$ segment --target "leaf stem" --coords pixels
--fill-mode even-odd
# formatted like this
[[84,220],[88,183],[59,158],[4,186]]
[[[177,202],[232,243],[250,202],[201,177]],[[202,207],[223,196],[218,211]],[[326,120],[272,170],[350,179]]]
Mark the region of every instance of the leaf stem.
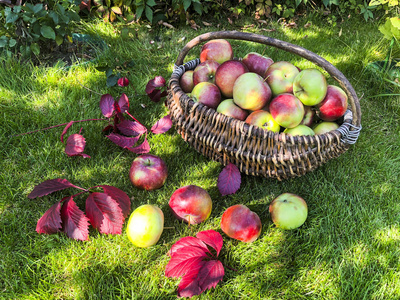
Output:
[[127,111],[124,112],[129,116],[135,121],[144,127],[146,127],[142,124],[134,117]]

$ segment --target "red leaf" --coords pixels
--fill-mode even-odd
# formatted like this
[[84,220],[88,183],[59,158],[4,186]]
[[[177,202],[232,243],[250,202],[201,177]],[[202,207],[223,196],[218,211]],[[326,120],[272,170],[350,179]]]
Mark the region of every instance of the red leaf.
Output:
[[62,229],[67,235],[69,237],[76,240],[88,240],[88,226],[89,228],[88,218],[84,215],[83,211],[81,211],[73,200],[73,197],[69,197],[63,204],[61,209]]
[[128,78],[124,77],[120,77],[122,78],[119,78],[117,82],[118,86],[123,87],[127,86],[129,85],[129,81]]
[[130,148],[125,148],[132,152],[136,153],[137,154],[141,154],[148,153],[150,151],[150,147],[147,138],[144,139],[143,143],[136,147]]
[[209,251],[206,245],[199,239],[194,237],[188,236],[190,237],[185,237],[180,239],[173,245],[168,253],[169,256],[172,256],[179,251],[179,249],[183,248],[184,247],[197,247],[202,249],[206,252],[210,252]]
[[90,158],[90,156],[86,154],[83,153],[85,146],[86,142],[84,137],[82,135],[78,134],[73,134],[68,137],[65,149],[65,153],[69,156],[81,156],[85,158]]
[[58,202],[52,206],[43,215],[37,222],[36,230],[40,235],[40,233],[51,234],[58,232],[59,232],[62,227],[61,222],[62,224],[60,209],[61,211],[61,202]]
[[240,188],[241,182],[241,175],[239,170],[235,164],[229,163],[222,171],[219,176],[218,179],[217,186],[219,190],[222,195],[223,196],[236,193],[239,188]]
[[63,130],[60,139],[61,137],[61,142],[64,143],[64,142],[63,138],[66,133],[70,127],[71,127],[74,122],[75,121],[70,121],[64,128]]
[[183,247],[179,249],[179,251],[174,254],[171,258],[169,262],[166,267],[165,276],[170,277],[179,277],[184,275],[189,272],[192,268],[198,264],[204,259],[208,258],[205,250],[198,247],[194,247],[186,246],[188,247]]
[[152,133],[157,134],[162,134],[168,131],[172,126],[172,122],[169,114],[168,116],[165,116],[159,120],[153,125],[151,129]]
[[139,140],[140,136],[134,137],[129,137],[123,136],[115,133],[111,133],[106,137],[109,139],[117,145],[123,148],[129,148],[134,146],[138,140]]
[[146,127],[135,121],[124,119],[118,125],[117,123],[117,128],[119,129],[122,134],[129,136],[137,136],[147,132],[147,131]]
[[167,92],[165,91],[162,92],[160,89],[156,89],[154,90],[149,94],[148,95],[151,100],[152,101],[158,103],[161,99],[161,98],[166,96],[167,94]]
[[191,297],[195,295],[198,295],[202,293],[202,290],[197,279],[200,271],[204,265],[205,265],[206,261],[202,261],[196,265],[192,267],[192,269],[183,276],[178,286],[178,297]]
[[47,180],[34,187],[33,191],[28,195],[28,198],[32,199],[37,197],[41,197],[47,195],[56,191],[58,191],[71,187],[77,188],[83,190],[85,190],[71,183],[67,180],[65,179],[57,178],[55,179]]
[[209,230],[205,231],[197,232],[196,237],[216,250],[218,256],[222,248],[223,244],[223,240],[221,234],[213,230]]
[[129,110],[129,100],[127,96],[123,93],[120,98],[118,102],[118,104],[122,113],[123,113]]
[[90,222],[94,228],[98,229],[100,233],[109,234],[121,234],[122,230],[122,226],[124,221],[122,211],[117,202],[117,201],[110,196],[104,193],[95,192],[90,194],[86,201],[86,214]]
[[149,81],[146,86],[146,88],[145,90],[148,95],[152,93],[155,89],[155,88],[164,87],[166,83],[166,80],[161,76],[157,76],[153,79],[149,80]]
[[101,187],[105,193],[112,197],[115,201],[116,200],[122,211],[124,218],[128,217],[131,207],[131,202],[129,197],[126,193],[119,189],[113,186],[105,185],[101,185],[98,187]]
[[206,262],[204,266],[201,269],[198,275],[199,284],[201,288],[202,292],[213,287],[215,288],[218,283],[218,282],[222,280],[224,276],[224,269],[223,265],[220,261],[216,260],[211,260]]
[[101,96],[101,98],[100,103],[99,103],[102,114],[107,118],[111,117],[114,111],[114,98],[109,94],[105,94]]

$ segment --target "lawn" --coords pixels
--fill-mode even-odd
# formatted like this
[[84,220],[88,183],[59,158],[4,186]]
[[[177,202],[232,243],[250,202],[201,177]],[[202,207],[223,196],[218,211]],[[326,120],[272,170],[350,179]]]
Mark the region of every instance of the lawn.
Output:
[[[325,19],[309,16],[298,21],[298,28],[290,28],[275,22],[254,27],[251,20],[239,20],[234,24],[204,26],[196,31],[188,27],[179,29],[136,27],[134,36],[122,38],[116,28],[101,23],[82,26],[82,32],[100,35],[110,47],[99,54],[96,61],[67,68],[60,64],[50,67],[38,66],[4,57],[0,59],[1,152],[0,235],[0,299],[175,299],[179,280],[164,277],[164,269],[169,260],[167,252],[178,239],[185,236],[194,236],[199,231],[212,229],[222,233],[224,243],[220,257],[226,266],[224,280],[195,299],[400,299],[400,135],[400,100],[398,96],[372,97],[379,94],[396,93],[365,68],[368,63],[384,59],[389,42],[383,39],[376,24],[350,18],[333,26]],[[314,171],[303,176],[283,181],[243,175],[240,190],[233,195],[221,196],[217,187],[217,178],[223,166],[205,158],[188,146],[173,128],[163,135],[149,134],[150,152],[164,159],[169,169],[169,178],[161,189],[149,192],[133,188],[128,176],[129,167],[137,155],[113,144],[102,133],[105,122],[87,122],[73,125],[68,133],[78,133],[82,126],[86,142],[85,152],[92,158],[68,157],[60,140],[62,127],[21,136],[14,135],[74,120],[102,117],[99,107],[100,95],[109,93],[117,100],[123,92],[129,97],[131,114],[149,128],[168,112],[162,102],[154,103],[144,94],[147,81],[159,75],[168,79],[172,73],[175,60],[185,43],[201,33],[219,30],[239,30],[266,35],[302,46],[325,58],[334,65],[349,79],[360,99],[363,129],[357,142],[345,153]],[[81,187],[112,185],[126,192],[132,200],[132,209],[147,203],[159,206],[164,211],[166,227],[157,245],[144,249],[136,248],[127,238],[124,227],[121,235],[103,235],[91,228],[89,241],[84,242],[72,240],[62,233],[52,235],[38,234],[35,230],[37,221],[50,206],[62,198],[76,192],[70,189],[32,200],[26,197],[38,183],[53,178],[64,178]],[[207,189],[213,201],[213,210],[210,218],[202,224],[190,227],[176,220],[169,211],[168,200],[177,187],[194,184]],[[249,245],[229,238],[219,228],[222,213],[229,206],[242,203],[260,215],[263,226],[261,236]],[[309,213],[306,223],[297,230],[287,231],[276,228],[269,217],[268,204],[284,191],[301,195],[308,203]],[[275,60],[289,60],[301,68],[312,67],[311,63],[288,53],[249,42],[232,41],[235,56],[240,57],[253,50],[270,56]],[[131,61],[135,64],[128,69],[129,86],[107,88],[105,73],[97,70],[97,66],[118,66]],[[197,57],[200,49],[192,49],[186,60]],[[74,200],[83,208],[85,197]]]

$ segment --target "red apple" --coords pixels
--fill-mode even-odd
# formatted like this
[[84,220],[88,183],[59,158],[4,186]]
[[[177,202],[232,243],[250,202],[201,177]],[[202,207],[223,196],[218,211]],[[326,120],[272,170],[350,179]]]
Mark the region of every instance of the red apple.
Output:
[[220,65],[220,64],[215,61],[211,60],[206,60],[198,65],[194,70],[193,75],[193,81],[194,85],[196,85],[201,82],[208,82],[215,83],[215,75],[217,70]]
[[330,121],[323,121],[323,122],[316,124],[313,128],[315,134],[322,134],[335,130],[339,128],[339,126],[337,123]]
[[212,201],[207,191],[202,188],[198,186],[193,185],[189,185],[180,188],[175,191],[172,195],[169,201],[169,205],[174,215],[180,220],[185,221],[190,224],[198,224],[208,219],[211,213],[212,207]]
[[132,163],[129,173],[130,180],[134,186],[140,189],[149,190],[154,190],[159,188],[163,186],[166,180],[168,175],[168,171],[166,163],[159,157],[155,155],[148,154],[144,154],[135,158]]
[[232,238],[248,243],[255,241],[259,237],[261,233],[262,227],[261,221],[258,215],[254,212],[244,205],[239,204],[230,207],[226,209],[222,216],[221,221],[221,228],[224,233],[231,238]]
[[192,70],[187,70],[189,71],[184,72],[180,79],[180,86],[182,90],[186,93],[190,93],[194,87],[193,76],[194,71]]
[[310,135],[315,135],[314,131],[309,127],[305,125],[301,125],[301,124],[295,127],[291,128],[286,128],[284,131],[284,133],[289,134],[293,136]]
[[311,127],[312,124],[314,120],[315,112],[310,106],[304,106],[304,115],[303,119],[300,124],[305,125],[309,127]]
[[266,71],[264,77],[266,81],[270,87],[273,95],[274,96],[284,93],[293,93],[293,82],[295,77],[299,74],[299,70],[292,63],[285,61],[279,61],[270,65]]
[[242,121],[246,119],[248,115],[247,111],[242,109],[233,102],[233,99],[228,99],[224,100],[219,104],[217,108],[217,112]]
[[304,115],[304,106],[300,100],[293,95],[288,93],[284,93],[279,95],[272,99],[269,106],[269,110],[272,116],[277,123],[281,126],[287,128],[291,128],[295,127],[300,124],[303,119]]
[[346,111],[348,106],[348,101],[347,103],[348,98],[345,92],[339,87],[331,85],[328,85],[327,92],[325,97],[321,103],[317,107],[317,114],[322,120],[327,121],[333,121],[338,119],[344,115]]
[[264,129],[269,130],[275,132],[279,132],[280,130],[280,125],[274,120],[272,116],[268,111],[262,110],[252,112],[246,119],[245,122],[249,124],[255,125]]
[[261,76],[255,73],[249,72],[241,75],[237,78],[234,84],[233,91],[233,99],[235,103],[240,107],[244,109],[255,111],[261,109],[268,104],[271,98],[271,89]]
[[220,103],[221,101],[221,94],[219,89],[215,84],[208,82],[202,82],[194,86],[191,95],[193,100],[197,102],[199,102],[209,107],[216,109]]
[[250,52],[243,57],[242,62],[246,65],[250,72],[253,72],[259,74],[260,76],[264,76],[266,72],[270,65],[274,63],[274,62],[271,58],[267,57],[255,52]]
[[324,98],[327,92],[327,84],[326,79],[322,72],[317,69],[312,68],[302,70],[294,79],[293,84],[293,94],[305,105],[309,106],[313,106],[319,104]]
[[207,60],[214,60],[221,64],[226,61],[229,60],[233,59],[233,50],[231,45],[227,40],[223,39],[217,39],[209,41],[203,45],[200,51],[200,62],[203,62]]
[[233,87],[236,80],[239,76],[247,72],[248,72],[248,68],[241,62],[236,60],[230,60],[221,64],[218,68],[215,74],[215,83],[219,88],[223,96],[227,98],[232,98],[233,94]]
[[306,203],[303,198],[297,195],[290,193],[285,193],[280,195],[272,201],[269,206],[269,210],[273,223],[278,227],[284,229],[295,229],[299,227],[304,223],[307,218],[308,212],[308,208]]

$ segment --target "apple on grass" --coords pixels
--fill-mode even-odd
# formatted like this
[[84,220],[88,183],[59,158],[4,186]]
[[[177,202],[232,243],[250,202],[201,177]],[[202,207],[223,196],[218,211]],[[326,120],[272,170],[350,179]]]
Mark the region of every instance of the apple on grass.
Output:
[[286,61],[279,61],[270,65],[263,76],[270,87],[273,95],[274,96],[285,93],[293,93],[293,83],[294,79],[299,73],[298,68],[291,63]]
[[247,67],[250,72],[256,73],[261,76],[263,77],[265,75],[266,71],[274,62],[271,58],[262,55],[256,52],[249,52],[243,57],[242,61]]
[[317,69],[310,68],[302,70],[294,79],[293,84],[293,94],[305,105],[310,106],[314,106],[318,104],[325,98],[327,91],[327,84],[325,76]]
[[309,127],[305,125],[300,124],[293,128],[286,128],[284,131],[284,133],[289,134],[293,136],[297,136],[306,135],[312,136],[315,135],[314,130]]
[[304,115],[304,106],[299,99],[292,94],[285,93],[279,95],[272,99],[269,105],[269,110],[274,120],[281,126],[287,128],[291,128],[295,127],[300,124],[303,119]]
[[193,76],[194,71],[192,70],[187,70],[189,71],[184,72],[179,81],[181,89],[186,93],[190,93],[194,87]]
[[317,124],[313,127],[314,133],[319,135],[322,134],[335,130],[339,128],[339,126],[336,122],[328,121],[324,121],[322,122]]
[[140,206],[133,211],[128,221],[126,232],[129,239],[135,246],[143,248],[145,247],[149,247],[157,243],[163,231],[164,227],[164,217],[163,213],[160,208],[156,206],[147,204]]
[[338,119],[344,115],[346,111],[348,106],[348,101],[347,103],[348,98],[346,93],[339,87],[332,85],[328,85],[326,95],[322,102],[317,105],[317,113],[318,117],[325,121],[333,121]]
[[129,177],[131,181],[134,186],[140,189],[149,190],[154,190],[162,187],[167,179],[168,173],[168,169],[166,163],[159,157],[155,155],[147,154],[142,154],[134,159],[131,166],[129,173]]
[[268,111],[262,110],[252,112],[246,119],[245,122],[249,124],[255,125],[264,129],[272,131],[276,133],[280,131],[280,125],[274,120],[272,116]]
[[255,111],[261,109],[268,104],[271,98],[271,89],[261,76],[255,73],[249,72],[241,75],[237,78],[234,84],[233,89],[233,99],[236,104],[243,109]]
[[186,221],[189,224],[198,224],[208,219],[211,213],[212,207],[212,201],[207,191],[200,187],[195,185],[188,185],[177,189],[172,195],[169,201],[169,205],[174,215],[180,220]]
[[191,96],[193,100],[207,106],[215,109],[217,108],[221,101],[221,93],[219,89],[215,84],[208,82],[201,82],[195,86],[192,91]]
[[290,193],[283,193],[277,197],[270,203],[269,208],[270,215],[273,222],[277,227],[288,230],[295,229],[303,225],[307,218],[308,214],[308,208],[306,203],[304,199],[297,195]]
[[248,72],[248,68],[241,62],[237,60],[230,60],[226,61],[219,66],[215,74],[215,83],[219,88],[223,96],[227,98],[232,98],[233,94],[233,87],[236,80],[239,76],[247,72]]
[[223,39],[214,39],[216,40],[211,40],[207,42],[201,47],[200,54],[200,62],[203,62],[207,60],[213,60],[221,64],[226,61],[229,60],[233,59],[233,50],[231,45],[227,40]]
[[220,65],[218,62],[211,60],[207,60],[197,65],[193,72],[193,81],[194,85],[196,85],[201,82],[208,82],[215,83],[215,75],[217,70]]
[[262,224],[260,219],[258,215],[250,210],[247,206],[240,204],[229,207],[225,210],[222,216],[220,225],[222,230],[228,237],[232,238],[248,243],[255,241],[259,237],[261,233],[262,228]]
[[233,118],[243,121],[247,118],[248,114],[249,113],[245,110],[241,108],[234,103],[233,99],[224,99],[218,106],[216,110],[220,113]]

